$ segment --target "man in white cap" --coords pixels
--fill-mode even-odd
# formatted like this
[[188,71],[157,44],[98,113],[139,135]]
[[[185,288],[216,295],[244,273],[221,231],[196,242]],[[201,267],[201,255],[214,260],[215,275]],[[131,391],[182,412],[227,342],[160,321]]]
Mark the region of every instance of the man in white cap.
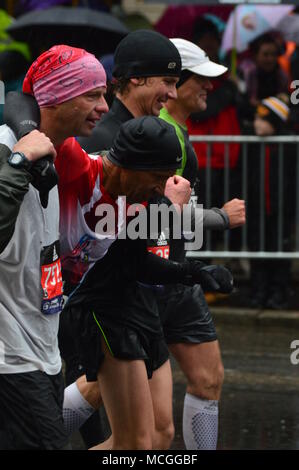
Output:
[[[160,299],[160,314],[162,321],[165,338],[171,352],[179,364],[187,379],[187,389],[184,402],[183,421],[183,437],[187,449],[216,449],[218,433],[218,403],[220,398],[224,372],[218,340],[212,318],[202,290],[199,285],[191,287],[179,285],[166,287],[163,295]],[[188,179],[193,187],[197,174],[197,158],[188,137],[186,122],[191,113],[203,111],[207,108],[207,92],[212,89],[210,78],[219,76],[226,72],[227,68],[210,60],[203,50],[191,42],[181,39],[170,39],[179,51],[182,62],[182,70],[181,77],[177,85],[177,100],[167,100],[159,116],[174,126],[182,146],[183,154],[182,166],[178,173]],[[238,199],[234,199],[225,204],[223,208],[228,216],[227,228],[237,227],[245,223],[245,202]],[[184,259],[184,246],[182,243],[174,255],[176,260]],[[194,208],[194,219],[199,216]]]

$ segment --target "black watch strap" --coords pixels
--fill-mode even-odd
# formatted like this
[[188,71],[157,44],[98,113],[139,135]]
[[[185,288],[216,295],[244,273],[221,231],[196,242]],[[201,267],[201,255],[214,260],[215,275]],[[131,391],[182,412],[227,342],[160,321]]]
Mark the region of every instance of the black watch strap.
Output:
[[8,158],[8,162],[12,167],[25,169],[28,171],[30,171],[32,167],[32,162],[28,160],[25,154],[17,151],[18,152],[12,152],[10,156]]

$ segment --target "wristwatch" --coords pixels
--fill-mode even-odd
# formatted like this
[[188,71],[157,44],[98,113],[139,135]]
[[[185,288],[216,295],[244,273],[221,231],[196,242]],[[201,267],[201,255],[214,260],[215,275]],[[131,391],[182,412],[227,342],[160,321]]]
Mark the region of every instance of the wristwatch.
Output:
[[8,158],[8,162],[12,167],[17,168],[23,168],[29,171],[30,170],[32,166],[32,162],[28,160],[24,153],[20,152],[12,152],[10,156]]

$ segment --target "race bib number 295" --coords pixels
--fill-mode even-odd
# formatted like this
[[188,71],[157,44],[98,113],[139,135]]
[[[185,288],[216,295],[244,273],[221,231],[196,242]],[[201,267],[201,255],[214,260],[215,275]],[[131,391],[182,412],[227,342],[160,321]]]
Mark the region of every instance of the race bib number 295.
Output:
[[55,314],[61,312],[63,305],[63,296],[61,267],[60,254],[59,241],[58,241],[48,246],[44,247],[41,253],[41,284],[43,295],[41,309],[42,313],[47,314]]
[[169,257],[169,245],[165,245],[163,246],[146,247],[148,251],[153,253],[158,256],[163,257],[161,258],[168,259]]

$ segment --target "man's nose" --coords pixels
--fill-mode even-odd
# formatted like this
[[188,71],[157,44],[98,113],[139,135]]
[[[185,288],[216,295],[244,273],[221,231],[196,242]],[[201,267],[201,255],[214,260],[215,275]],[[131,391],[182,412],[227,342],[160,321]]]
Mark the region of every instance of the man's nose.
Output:
[[105,98],[103,96],[98,102],[96,106],[96,111],[103,113],[107,113],[109,110],[109,108]]
[[177,99],[177,90],[176,86],[173,86],[170,91],[169,91],[167,95],[168,95],[168,99]]
[[213,89],[213,85],[211,81],[207,78],[206,79],[205,83],[205,87],[207,90],[211,90]]

